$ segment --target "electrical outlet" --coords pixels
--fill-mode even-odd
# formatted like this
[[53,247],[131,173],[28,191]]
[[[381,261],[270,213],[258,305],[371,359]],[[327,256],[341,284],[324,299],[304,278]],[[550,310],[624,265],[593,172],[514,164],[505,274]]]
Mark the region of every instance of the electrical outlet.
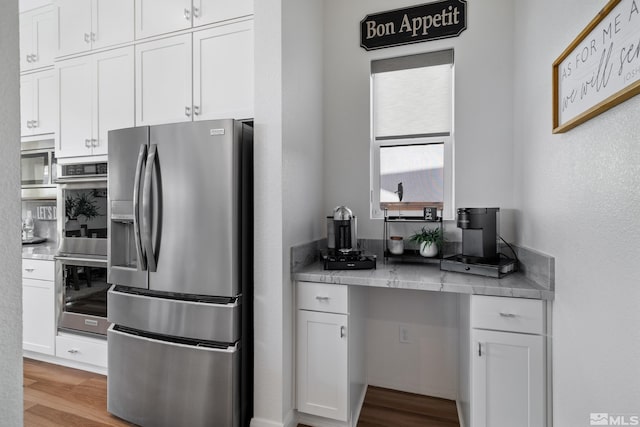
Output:
[[409,343],[411,342],[410,337],[409,330],[408,326],[404,325],[400,325],[399,328],[399,342],[402,343]]

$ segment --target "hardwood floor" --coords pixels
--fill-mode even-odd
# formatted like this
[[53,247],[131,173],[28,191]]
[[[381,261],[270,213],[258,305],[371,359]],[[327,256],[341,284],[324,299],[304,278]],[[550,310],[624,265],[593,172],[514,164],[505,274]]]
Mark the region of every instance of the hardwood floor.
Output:
[[109,414],[106,409],[107,391],[106,376],[24,358],[24,427],[81,427],[134,426]]
[[[358,422],[357,427],[460,427],[455,401],[420,395],[377,387],[369,386],[367,390],[363,407]],[[309,427],[300,423],[297,427]]]
[[[24,358],[24,427],[118,427],[134,425],[111,415],[106,411],[107,388],[106,377],[101,375]],[[459,427],[456,406],[454,401],[419,395],[370,386],[367,391],[364,403],[357,427]]]

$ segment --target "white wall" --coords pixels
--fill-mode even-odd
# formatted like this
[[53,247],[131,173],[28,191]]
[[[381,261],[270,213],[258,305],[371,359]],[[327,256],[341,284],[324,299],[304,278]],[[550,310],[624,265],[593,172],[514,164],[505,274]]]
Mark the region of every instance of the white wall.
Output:
[[321,219],[322,183],[322,44],[322,2],[318,0],[263,0],[255,2],[256,91],[255,96],[255,249],[255,364],[254,418],[251,426],[283,426],[293,422],[294,389],[293,316],[293,287],[290,281],[290,246],[322,237]]
[[0,237],[0,327],[0,411],[2,426],[13,427],[22,426],[23,420],[22,368],[22,306],[21,265],[21,244],[19,239],[20,227],[20,206],[19,155],[20,145],[19,122],[19,99],[18,4],[17,0],[5,0],[0,5],[0,56],[3,60],[0,69],[0,154]]
[[[423,3],[415,0],[325,0],[324,75],[325,96],[324,109],[325,156],[324,195],[324,215],[330,214],[335,206],[344,204],[352,208],[358,217],[359,237],[381,239],[383,231],[382,221],[369,219],[369,155],[370,151],[369,82],[371,60],[453,48],[455,57],[455,206],[499,206],[502,210],[501,223],[503,236],[510,241],[513,237],[514,188],[513,179],[512,103],[513,57],[513,2],[509,0],[468,1],[468,28],[459,37],[367,52],[360,47],[359,22],[368,14]],[[457,299],[435,294],[377,290],[370,293],[368,328],[368,378],[371,384],[455,399],[457,390]],[[408,325],[413,341],[407,344],[399,342],[399,324]],[[454,223],[448,225],[451,233],[458,233]]]
[[552,99],[551,64],[608,1],[604,0],[517,0],[515,8],[515,30],[514,129],[516,188],[520,210],[518,224],[519,243],[556,256],[556,292],[553,307],[553,376],[554,426],[587,425],[591,411],[640,415],[640,290],[637,267],[640,256],[640,97],[636,97],[564,134],[552,135]]

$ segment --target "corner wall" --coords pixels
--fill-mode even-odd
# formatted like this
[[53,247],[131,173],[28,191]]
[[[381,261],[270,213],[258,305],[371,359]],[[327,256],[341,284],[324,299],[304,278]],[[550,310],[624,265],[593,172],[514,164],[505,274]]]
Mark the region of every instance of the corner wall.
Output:
[[552,135],[552,63],[606,4],[607,0],[516,0],[515,5],[515,27],[514,131],[517,204],[520,208],[518,234],[519,244],[537,249],[555,257],[555,300],[553,304],[553,418],[555,427],[588,425],[591,412],[640,415],[640,290],[637,265],[640,258],[640,95],[563,134]]
[[0,162],[0,252],[0,358],[0,411],[2,426],[13,427],[23,426],[22,351],[22,296],[21,273],[21,244],[19,239],[20,227],[20,157],[19,72],[18,0],[6,0],[0,4],[0,56],[3,60],[0,69]]

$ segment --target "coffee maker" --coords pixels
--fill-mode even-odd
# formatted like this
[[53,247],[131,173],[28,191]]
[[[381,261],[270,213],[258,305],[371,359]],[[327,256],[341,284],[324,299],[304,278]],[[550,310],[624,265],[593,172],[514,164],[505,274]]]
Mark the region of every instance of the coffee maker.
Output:
[[376,259],[375,255],[365,255],[358,249],[357,230],[357,218],[349,208],[345,206],[339,206],[334,209],[333,215],[327,217],[327,254],[323,256],[324,262],[324,268],[328,270],[345,269],[373,269],[376,265]]
[[512,259],[503,254],[498,252],[499,226],[499,208],[458,208],[457,213],[457,225],[462,231],[462,253],[444,258],[441,262],[441,270],[469,273],[498,278],[517,270],[517,260]]

